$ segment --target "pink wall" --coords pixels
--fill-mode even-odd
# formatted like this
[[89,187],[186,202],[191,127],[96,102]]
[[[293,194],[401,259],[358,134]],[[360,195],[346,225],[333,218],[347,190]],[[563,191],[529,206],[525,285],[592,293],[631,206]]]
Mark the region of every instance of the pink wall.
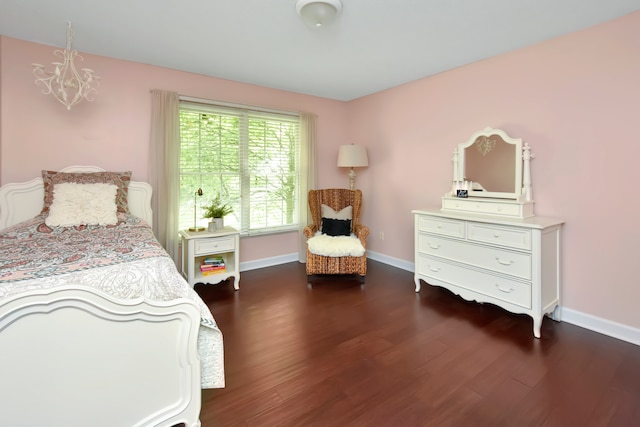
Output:
[[[638,271],[640,200],[636,195],[640,154],[638,123],[640,117],[640,13],[635,13],[602,25],[353,101],[349,103],[349,140],[369,146],[370,166],[357,177],[365,195],[364,222],[371,227],[370,250],[403,260],[413,260],[412,209],[439,206],[441,197],[450,187],[452,149],[476,131],[488,126],[500,129],[531,144],[535,157],[531,164],[536,215],[564,218],[567,222],[563,232],[563,307],[639,328],[640,275]],[[378,237],[381,230],[386,238],[382,241]]]
[[[318,141],[317,154],[320,164],[331,173],[321,174],[318,182],[323,186],[340,186],[347,180],[346,174],[335,166],[338,146],[345,143],[347,105],[342,102],[276,90],[131,62],[84,54],[86,66],[92,68],[102,80],[100,90],[94,102],[77,104],[69,111],[51,96],[42,95],[40,87],[35,85],[31,64],[35,62],[50,64],[55,58],[51,47],[0,36],[0,124],[0,184],[31,179],[39,174],[42,169],[56,170],[71,165],[97,165],[109,170],[133,170],[133,179],[146,181],[148,170],[148,150],[150,119],[150,89],[155,88],[175,91],[183,95],[284,110],[313,112],[318,115]],[[261,259],[298,252],[298,239],[295,233],[273,236],[243,239],[242,261]]]
[[[57,169],[72,164],[95,164],[110,169],[132,169],[135,179],[146,180],[149,118],[149,89],[154,88],[173,90],[185,95],[283,109],[309,111],[318,113],[318,151],[319,187],[346,186],[346,172],[335,167],[337,146],[349,142],[367,145],[371,167],[358,170],[357,185],[364,191],[363,222],[371,227],[369,250],[411,264],[413,260],[413,234],[412,209],[438,206],[451,181],[451,156],[454,146],[485,126],[500,128],[530,143],[536,156],[531,166],[537,215],[561,217],[567,221],[563,234],[563,307],[640,328],[637,304],[640,299],[636,255],[640,234],[634,220],[640,217],[640,204],[635,196],[637,177],[634,168],[640,155],[640,142],[636,128],[640,110],[640,13],[635,13],[603,25],[405,85],[347,103],[285,92],[135,63],[88,55],[85,62],[104,80],[95,103],[77,105],[69,112],[51,98],[40,94],[31,77],[31,62],[49,63],[52,59],[52,48],[0,36],[0,183],[29,179],[45,168]],[[242,240],[242,261],[255,260],[297,252],[297,237],[291,234]]]

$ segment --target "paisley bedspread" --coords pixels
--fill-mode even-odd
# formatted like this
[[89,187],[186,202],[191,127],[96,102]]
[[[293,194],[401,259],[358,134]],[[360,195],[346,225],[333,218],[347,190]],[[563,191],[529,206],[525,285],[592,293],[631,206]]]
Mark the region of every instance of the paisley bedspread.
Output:
[[224,387],[223,349],[222,336],[209,309],[178,272],[173,261],[154,237],[151,227],[143,221],[133,216],[122,217],[122,221],[113,226],[46,227],[43,216],[38,216],[30,220],[8,228],[0,232],[0,300],[25,291],[50,288],[61,285],[78,284],[97,288],[115,297],[125,299],[144,297],[151,300],[162,301],[184,298],[194,301],[200,309],[201,317],[198,344],[202,367],[202,388]]

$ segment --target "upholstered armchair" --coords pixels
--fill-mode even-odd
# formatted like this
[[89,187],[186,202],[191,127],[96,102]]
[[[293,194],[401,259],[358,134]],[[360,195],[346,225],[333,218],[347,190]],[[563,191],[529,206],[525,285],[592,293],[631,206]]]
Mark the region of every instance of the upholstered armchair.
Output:
[[[307,239],[306,259],[306,271],[309,282],[312,275],[331,274],[355,274],[359,276],[361,282],[364,283],[367,269],[366,250],[366,239],[370,232],[367,226],[360,224],[359,219],[362,202],[362,194],[361,190],[336,189],[325,189],[321,190],[310,190],[308,194],[308,202],[313,223],[305,227],[303,231]],[[310,250],[310,239],[318,237],[317,232],[322,231],[323,219],[322,213],[323,209],[322,205],[325,205],[324,211],[345,212],[351,211],[351,217],[350,228],[345,234],[353,233],[354,237],[341,236],[335,239],[329,238],[332,243],[342,245],[338,251],[332,250],[322,254],[315,250]],[[344,246],[352,247],[353,244],[360,247],[360,251],[352,251]],[[323,224],[328,225],[326,217]],[[358,253],[355,256],[347,253]],[[336,257],[336,253],[344,254]]]

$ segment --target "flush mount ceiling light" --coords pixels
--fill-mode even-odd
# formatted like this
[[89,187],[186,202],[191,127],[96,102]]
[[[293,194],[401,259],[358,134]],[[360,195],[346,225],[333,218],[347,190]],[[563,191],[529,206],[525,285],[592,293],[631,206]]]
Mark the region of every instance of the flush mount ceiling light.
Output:
[[341,0],[297,0],[296,5],[296,10],[306,24],[312,27],[321,27],[329,24],[334,21],[337,16],[342,9],[342,4]]

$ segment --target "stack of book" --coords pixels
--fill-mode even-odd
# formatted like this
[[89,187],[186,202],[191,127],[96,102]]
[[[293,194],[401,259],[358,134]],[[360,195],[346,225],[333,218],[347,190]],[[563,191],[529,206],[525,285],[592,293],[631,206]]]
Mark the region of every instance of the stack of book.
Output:
[[205,276],[222,273],[226,272],[226,269],[224,259],[221,257],[206,257],[202,262],[200,266],[200,270],[203,276]]

